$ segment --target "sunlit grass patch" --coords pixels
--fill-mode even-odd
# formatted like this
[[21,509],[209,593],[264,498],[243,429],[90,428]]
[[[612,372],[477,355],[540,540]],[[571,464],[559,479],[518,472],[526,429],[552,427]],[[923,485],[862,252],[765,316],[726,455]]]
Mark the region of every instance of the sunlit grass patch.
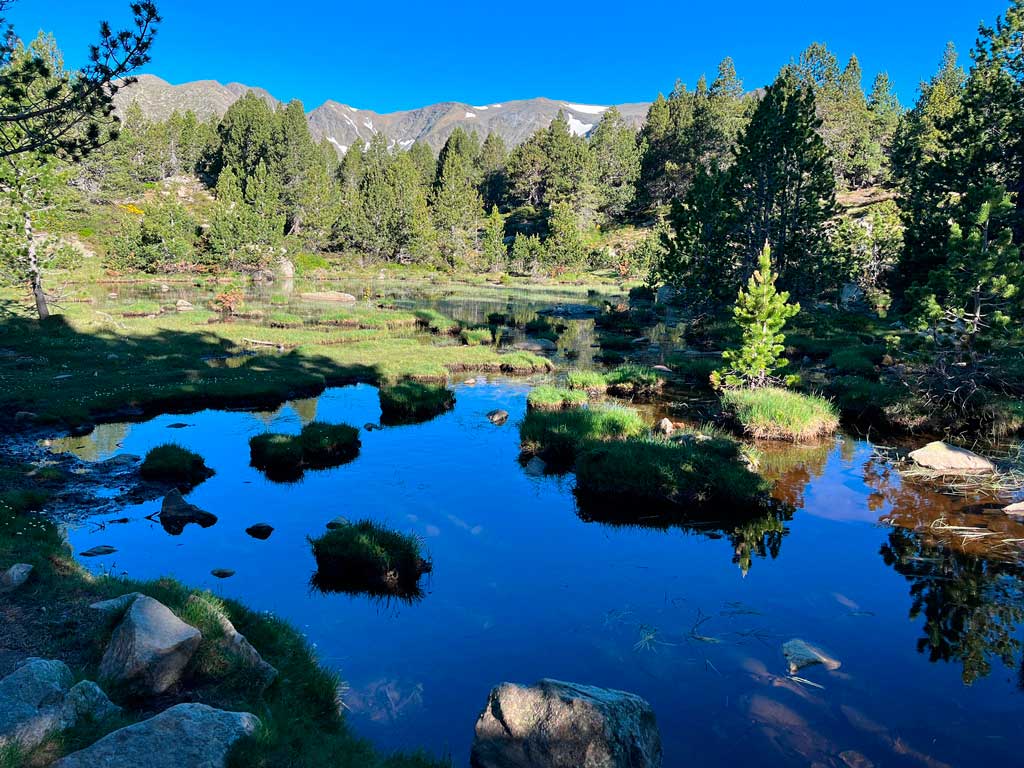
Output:
[[254,436],[249,440],[251,465],[266,473],[269,478],[280,481],[299,480],[305,468],[318,469],[336,466],[352,460],[358,455],[361,445],[356,428],[346,424],[330,424],[314,421],[305,425],[299,435],[293,435],[269,432]]
[[463,329],[460,334],[462,341],[468,346],[489,345],[492,341],[492,334],[490,328],[477,328],[475,329]]
[[531,390],[527,398],[527,404],[530,409],[543,410],[557,410],[580,407],[586,404],[588,398],[585,391],[562,388],[546,385],[542,385]]
[[664,381],[658,372],[647,366],[628,363],[619,366],[605,376],[609,392],[616,395],[625,397],[648,396],[660,390],[664,386]]
[[434,333],[449,334],[458,332],[460,328],[460,324],[452,319],[433,309],[421,309],[415,311],[415,315],[420,325]]
[[646,432],[648,427],[644,420],[634,409],[615,407],[551,411],[530,411],[520,426],[521,447],[525,453],[539,455],[556,467],[565,468],[571,465],[579,452],[592,442],[636,437]]
[[597,371],[577,369],[568,372],[566,378],[566,382],[569,389],[574,390],[582,390],[592,394],[599,394],[605,392],[607,388],[607,380],[605,375]]
[[798,441],[818,438],[832,433],[837,429],[839,422],[837,409],[831,402],[819,396],[799,393],[779,388],[725,390],[722,395],[723,404],[731,412],[747,434],[756,438]]

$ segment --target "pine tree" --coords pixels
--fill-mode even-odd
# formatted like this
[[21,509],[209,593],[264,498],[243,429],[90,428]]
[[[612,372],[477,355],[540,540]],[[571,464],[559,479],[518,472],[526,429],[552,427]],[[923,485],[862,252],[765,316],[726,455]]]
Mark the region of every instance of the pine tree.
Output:
[[485,208],[489,209],[501,203],[505,197],[507,181],[506,174],[506,166],[508,158],[508,153],[504,139],[498,134],[493,132],[488,134],[482,146],[478,162],[482,176],[480,192],[484,203]]
[[560,202],[553,205],[549,223],[549,234],[544,243],[544,257],[547,265],[556,270],[564,269],[577,270],[586,266],[587,249],[584,243],[577,214],[568,203]]
[[277,121],[273,112],[265,101],[250,90],[229,107],[219,125],[220,149],[217,161],[217,174],[225,168],[231,168],[240,182],[243,192],[247,190],[249,180],[255,173],[257,167],[262,164],[270,170],[278,161],[277,142],[278,138]]
[[737,324],[742,332],[742,346],[737,350],[728,350],[723,354],[724,368],[715,374],[714,382],[732,387],[762,387],[770,383],[774,374],[786,364],[782,358],[785,337],[782,330],[788,320],[799,312],[800,304],[790,304],[788,292],[777,292],[775,285],[777,276],[772,270],[770,246],[766,243],[760,255],[758,267],[748,281],[746,289],[739,292],[733,312]]
[[[893,90],[893,85],[887,73],[881,72],[876,75],[868,101],[868,107],[871,118],[870,130],[872,141],[878,144],[887,160],[891,155],[892,145],[900,120],[903,111],[898,99]],[[884,178],[888,178],[888,168],[883,168]]]
[[504,219],[499,212],[497,206],[492,206],[490,214],[485,218],[481,243],[481,253],[484,267],[485,266],[493,272],[500,272],[506,268],[508,259],[508,252],[504,242],[505,234],[505,226]]
[[439,251],[445,265],[453,268],[464,262],[476,245],[479,218],[482,210],[482,202],[477,189],[477,182],[470,155],[457,149],[453,142],[449,139],[449,151],[441,153],[439,174],[431,195],[431,204]]
[[421,184],[427,187],[433,184],[437,173],[437,160],[431,147],[424,141],[420,140],[416,140],[410,147],[408,151],[411,160],[419,172],[421,180]]
[[668,101],[660,92],[655,100],[648,109],[645,121],[639,135],[639,143],[642,153],[640,177],[638,186],[639,202],[643,208],[648,209],[663,205],[671,199],[666,172],[666,167],[670,154],[670,133],[671,126]]
[[635,132],[625,122],[616,108],[612,107],[604,112],[589,138],[589,146],[595,168],[599,210],[608,221],[621,220],[636,196],[636,182],[640,173],[640,155]]

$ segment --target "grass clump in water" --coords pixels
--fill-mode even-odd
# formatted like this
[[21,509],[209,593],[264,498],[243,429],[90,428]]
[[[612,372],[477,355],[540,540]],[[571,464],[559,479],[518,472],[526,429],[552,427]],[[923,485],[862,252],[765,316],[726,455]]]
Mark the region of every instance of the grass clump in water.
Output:
[[587,403],[587,394],[583,391],[544,385],[531,390],[527,398],[528,409],[536,410],[559,410],[580,407]]
[[167,443],[150,449],[140,467],[140,473],[143,479],[152,481],[173,483],[181,485],[196,486],[214,474],[213,470],[207,467],[202,456],[174,443]]
[[297,480],[302,476],[303,454],[302,447],[297,436],[285,434],[268,432],[254,436],[249,441],[251,466],[262,471],[270,478],[277,481]]
[[668,364],[676,374],[694,384],[711,387],[711,375],[723,364],[720,356],[704,356],[680,354],[673,354],[668,359]]
[[627,397],[647,396],[660,391],[664,384],[663,379],[651,367],[630,363],[619,366],[606,376],[608,391],[615,395]]
[[292,481],[301,478],[304,468],[321,469],[337,466],[352,460],[358,455],[361,445],[356,428],[346,424],[330,424],[314,421],[304,426],[298,435],[267,432],[253,437],[249,441],[252,466],[266,473],[269,478],[279,481]]
[[519,428],[522,448],[525,454],[539,455],[546,461],[557,468],[571,467],[579,451],[591,443],[639,436],[647,431],[647,425],[635,410],[617,407],[605,408],[592,408],[558,411],[530,411]]
[[746,433],[755,438],[797,441],[815,439],[835,432],[839,422],[837,410],[831,402],[819,396],[803,394],[775,387],[725,390],[722,395],[722,402],[743,428]]
[[477,328],[475,329],[463,329],[460,334],[462,342],[468,346],[489,345],[492,341],[492,334],[490,328]]
[[415,311],[415,315],[419,324],[433,333],[444,334],[451,334],[458,333],[460,329],[460,324],[437,311],[433,309],[423,309]]
[[583,390],[590,394],[600,394],[606,391],[607,387],[607,383],[606,376],[598,371],[584,370],[574,370],[567,374],[566,381],[568,388],[572,390]]
[[317,587],[325,590],[406,597],[419,595],[419,577],[431,570],[431,565],[422,555],[420,541],[414,536],[393,531],[367,519],[334,529],[315,539],[309,539],[318,568],[314,581]]
[[445,386],[425,383],[412,380],[405,380],[392,385],[380,387],[379,394],[382,416],[382,423],[391,425],[426,421],[453,408],[455,403],[454,393]]
[[[713,504],[736,508],[756,502],[768,491],[768,484],[748,467],[741,454],[740,446],[733,440],[718,438],[691,438],[677,442],[637,439],[593,444],[580,453],[576,461],[577,495],[589,507],[639,503],[656,506],[704,505]],[[626,514],[636,514],[634,508]]]

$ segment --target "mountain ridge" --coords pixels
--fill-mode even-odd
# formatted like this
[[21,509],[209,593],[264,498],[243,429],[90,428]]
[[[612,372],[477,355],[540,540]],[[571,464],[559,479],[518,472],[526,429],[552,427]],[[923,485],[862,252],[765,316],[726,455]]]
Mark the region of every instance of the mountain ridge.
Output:
[[[593,105],[537,97],[483,105],[473,105],[456,101],[447,101],[407,110],[384,113],[358,108],[330,98],[306,114],[311,132],[318,141],[326,139],[342,154],[358,139],[367,142],[377,130],[382,132],[394,146],[405,148],[422,139],[437,152],[457,126],[476,131],[482,138],[492,131],[498,134],[511,146],[519,144],[535,131],[548,125],[560,110],[564,112],[574,133],[585,135],[596,125],[602,113],[613,105]],[[145,116],[152,120],[166,119],[172,112],[192,110],[202,120],[222,116],[230,106],[250,90],[274,107],[282,103],[266,90],[234,82],[223,84],[215,80],[203,80],[174,85],[154,75],[138,75],[137,82],[121,89],[115,99],[116,108],[121,115],[133,102],[138,104]],[[640,127],[650,104],[639,102],[615,105],[629,125]]]

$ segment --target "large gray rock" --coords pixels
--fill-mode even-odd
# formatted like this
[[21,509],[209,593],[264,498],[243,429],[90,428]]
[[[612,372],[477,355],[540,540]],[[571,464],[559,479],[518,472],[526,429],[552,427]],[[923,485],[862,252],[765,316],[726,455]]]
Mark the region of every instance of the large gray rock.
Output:
[[72,686],[73,676],[68,667],[62,661],[30,658],[9,675],[0,681],[0,747],[16,744],[23,749],[31,749],[42,743],[51,733],[71,727],[81,718],[101,719],[120,711],[94,682],[82,681]]
[[112,732],[95,743],[56,762],[54,768],[156,768],[223,768],[228,753],[233,744],[241,738],[254,733],[260,721],[252,714],[241,712],[229,712],[201,704],[191,703],[176,705],[149,719]]
[[515,344],[514,348],[519,350],[533,352],[552,352],[557,350],[557,344],[549,339],[541,338],[530,338],[526,340]]
[[662,764],[662,747],[654,713],[649,704],[638,696],[623,692],[546,679],[531,687],[506,683],[492,689],[486,707],[478,719],[470,764],[475,768],[659,768]]
[[790,674],[795,674],[800,670],[806,667],[816,665],[823,665],[827,669],[831,671],[841,668],[841,662],[814,646],[799,638],[793,638],[782,645],[783,654],[787,662]]
[[945,474],[985,474],[994,472],[997,468],[991,461],[968,450],[939,441],[935,441],[910,453],[909,458],[921,467]]
[[182,621],[160,602],[143,594],[133,601],[112,635],[101,662],[99,671],[101,679],[123,688],[130,693],[143,696],[159,694],[177,683],[203,638],[198,630]]
[[179,490],[173,489],[164,499],[159,516],[162,527],[173,535],[179,535],[187,524],[194,523],[206,528],[215,524],[218,519],[215,515],[199,508],[185,500]]
[[90,604],[91,609],[110,614],[121,614],[142,594],[138,592],[130,592],[114,598]]
[[33,565],[22,563],[18,563],[13,565],[0,575],[0,594],[13,591],[23,585],[29,578],[33,569]]

